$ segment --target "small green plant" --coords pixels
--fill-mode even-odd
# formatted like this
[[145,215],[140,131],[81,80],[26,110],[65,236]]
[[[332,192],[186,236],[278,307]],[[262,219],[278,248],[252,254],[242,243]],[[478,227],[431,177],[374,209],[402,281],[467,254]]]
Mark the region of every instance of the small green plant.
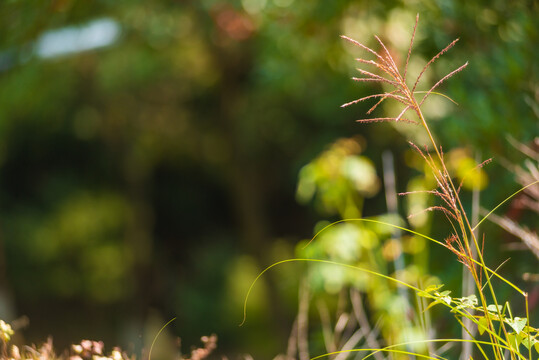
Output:
[[[429,145],[418,146],[410,141],[411,146],[430,168],[437,187],[426,192],[440,199],[441,204],[427,208],[426,211],[439,211],[445,215],[453,231],[444,241],[439,241],[428,236],[399,226],[373,219],[358,218],[338,221],[370,222],[399,229],[427,239],[450,250],[470,273],[475,285],[475,293],[462,297],[452,296],[451,290],[442,290],[443,285],[431,285],[423,288],[363,267],[320,259],[288,259],[272,265],[263,271],[252,284],[246,296],[245,303],[257,279],[273,266],[288,262],[305,262],[330,264],[354,269],[376,277],[383,278],[414,291],[418,298],[431,300],[423,312],[438,304],[446,306],[471,339],[427,339],[395,344],[376,349],[356,349],[335,351],[318,356],[312,359],[351,352],[372,351],[368,357],[382,352],[433,359],[443,358],[440,354],[432,353],[427,346],[423,353],[415,352],[406,346],[419,343],[472,343],[484,359],[534,359],[533,351],[539,354],[539,330],[531,325],[528,303],[528,294],[513,283],[486,265],[483,255],[484,238],[479,241],[476,231],[479,226],[499,205],[473,225],[461,201],[462,182],[458,185],[446,165],[442,149],[437,142],[422,111],[422,106],[430,95],[439,95],[453,101],[448,97],[435,91],[443,82],[466,68],[467,62],[450,72],[425,91],[417,91],[420,80],[432,64],[457,43],[458,39],[453,41],[430,60],[412,82],[407,78],[408,68],[418,22],[418,15],[413,31],[404,67],[401,72],[395,59],[380,38],[375,37],[382,50],[376,51],[357,41],[345,36],[341,37],[364,51],[373,59],[357,58],[358,63],[374,68],[371,70],[357,69],[364,77],[354,77],[354,81],[379,83],[390,89],[382,93],[366,96],[342,105],[344,107],[372,99],[378,100],[366,113],[371,114],[384,100],[395,100],[403,105],[401,112],[393,117],[375,117],[357,121],[362,123],[381,122],[406,122],[421,125],[429,140]],[[494,277],[508,285],[523,297],[525,313],[518,316],[512,312],[509,302],[500,300],[494,285]],[[508,197],[504,202],[523,190],[539,183],[535,181]],[[337,225],[333,223],[320,231],[311,241],[328,228]],[[481,167],[491,160],[476,165]],[[410,113],[414,118],[404,117]],[[477,329],[479,336],[474,335]]]

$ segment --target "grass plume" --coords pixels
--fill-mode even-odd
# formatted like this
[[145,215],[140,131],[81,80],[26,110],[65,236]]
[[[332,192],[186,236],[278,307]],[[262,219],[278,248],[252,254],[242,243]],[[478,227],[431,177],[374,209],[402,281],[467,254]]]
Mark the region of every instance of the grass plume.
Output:
[[[413,81],[408,80],[408,69],[419,19],[417,15],[407,53],[406,60],[402,71],[382,40],[377,35],[375,38],[380,48],[379,52],[345,35],[340,36],[346,41],[366,52],[370,58],[364,57],[356,58],[357,62],[372,69],[357,68],[362,77],[352,77],[356,82],[381,84],[391,88],[387,91],[366,96],[345,103],[340,107],[345,107],[365,101],[376,100],[375,104],[367,111],[367,115],[372,114],[385,100],[395,100],[404,106],[396,116],[373,117],[356,120],[362,123],[402,121],[420,125],[428,136],[429,144],[420,146],[410,142],[410,146],[418,153],[431,171],[437,188],[425,191],[440,199],[441,204],[426,208],[424,211],[439,211],[444,214],[451,226],[452,231],[443,242],[406,228],[370,219],[345,219],[326,226],[312,238],[308,245],[330,227],[344,221],[373,222],[393,227],[427,239],[451,251],[470,273],[475,284],[475,293],[465,297],[452,297],[449,290],[439,291],[442,285],[432,286],[418,291],[418,287],[380,273],[347,264],[320,259],[289,259],[272,264],[260,273],[250,287],[245,300],[243,324],[246,316],[247,300],[256,282],[265,272],[278,265],[291,262],[325,263],[350,268],[392,281],[403,287],[416,291],[417,296],[432,300],[424,311],[437,304],[445,305],[454,313],[457,321],[472,339],[426,339],[426,343],[446,342],[473,343],[483,357],[488,359],[487,347],[496,360],[505,360],[508,354],[511,359],[532,359],[532,347],[539,353],[539,329],[530,326],[528,294],[510,281],[499,275],[497,270],[504,264],[493,270],[486,265],[483,255],[485,240],[484,235],[480,245],[475,232],[478,226],[502,204],[520,192],[532,186],[535,182],[512,194],[473,226],[462,203],[460,194],[462,183],[455,185],[453,176],[446,165],[442,148],[436,141],[422,110],[422,106],[431,94],[442,96],[455,103],[452,99],[435,91],[447,80],[464,70],[468,66],[468,62],[449,72],[427,90],[421,91],[417,90],[423,76],[430,67],[443,55],[456,45],[459,39],[455,39],[428,61]],[[499,301],[492,282],[495,277],[516,290],[523,298],[526,311],[525,317],[513,316],[509,303]],[[379,349],[353,349],[346,352],[372,351],[368,357],[380,352],[398,353],[421,358],[444,358],[437,354],[422,354],[395,348],[412,343],[393,344]],[[467,327],[470,323],[477,327],[480,335],[486,334],[489,341],[479,340]],[[318,356],[315,359],[342,353],[342,350]],[[488,159],[477,165],[472,171],[482,167],[492,160]],[[416,116],[418,121],[412,120],[405,116],[409,113]],[[521,350],[521,344],[528,350],[527,357]]]

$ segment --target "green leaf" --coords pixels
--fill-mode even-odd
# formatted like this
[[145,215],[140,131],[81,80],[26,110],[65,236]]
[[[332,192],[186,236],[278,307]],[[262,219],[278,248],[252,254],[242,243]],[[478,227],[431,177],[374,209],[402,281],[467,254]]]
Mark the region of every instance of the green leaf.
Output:
[[427,287],[424,291],[427,292],[431,292],[441,289],[444,285],[442,284],[440,285],[431,285]]
[[467,297],[460,298],[460,300],[464,306],[465,307],[473,307],[476,305],[478,305],[478,300],[476,296],[476,295],[471,294],[473,295],[471,295]]
[[440,299],[444,302],[449,305],[451,304],[452,298],[449,296],[444,296]]
[[534,347],[537,353],[539,353],[539,341],[536,341],[534,345]]
[[448,290],[447,290],[440,293],[439,292],[435,292],[434,295],[440,300],[444,302],[449,305],[451,304],[452,298],[449,296],[448,295],[452,292]]
[[499,310],[500,314],[501,313],[503,308],[501,305],[498,305],[496,308],[496,305],[492,304],[487,306],[487,310],[497,314]]
[[425,291],[429,292],[433,292],[432,291],[441,289],[444,285],[445,284],[440,284],[436,285],[429,285],[425,290]]
[[472,294],[471,296],[465,297],[452,299],[458,304],[453,310],[453,312],[464,308],[470,308],[474,309],[477,304],[478,306],[478,300],[476,296]]
[[521,342],[528,350],[532,347],[530,346],[537,346],[538,341],[534,338],[528,337],[526,334],[526,337],[522,339],[522,342]]
[[431,302],[424,311],[425,312],[432,307],[437,304],[442,303],[438,300],[434,300],[436,301]]
[[516,335],[518,334],[513,333],[509,333],[507,336],[507,338],[508,342],[513,349],[518,350],[521,340],[521,338]]
[[488,320],[486,317],[482,317],[479,319],[478,330],[481,336],[488,328]]
[[425,289],[417,293],[419,295],[417,296],[426,297],[431,297],[434,296],[430,293],[435,292],[436,292],[437,295],[437,290],[441,289],[444,285],[442,284],[440,285],[430,285]]
[[425,289],[418,293],[419,296],[426,297],[433,296],[429,293],[431,293],[440,289],[445,285],[442,284],[440,285],[430,285]]
[[526,326],[527,320],[526,318],[515,317],[514,319],[506,319],[505,321],[515,330],[516,334],[519,334],[524,328]]

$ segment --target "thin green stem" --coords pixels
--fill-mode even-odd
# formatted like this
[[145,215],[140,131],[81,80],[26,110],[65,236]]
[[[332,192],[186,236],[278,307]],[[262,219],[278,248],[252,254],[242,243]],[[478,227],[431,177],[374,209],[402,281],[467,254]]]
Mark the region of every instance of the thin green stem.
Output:
[[[450,185],[460,210],[456,215],[459,217],[459,225],[461,229],[464,244],[468,255],[473,258],[468,239],[468,235],[464,225],[465,223],[468,228],[473,242],[477,250],[478,258],[485,273],[486,280],[494,302],[499,313],[498,304],[494,290],[488,276],[485,263],[477,240],[474,234],[473,229],[470,223],[455,186],[447,169],[443,158],[435,140],[416,100],[412,96],[411,100],[416,105],[415,110],[421,121],[434,148],[441,165],[444,176],[447,176],[447,180]],[[471,271],[478,289],[482,305],[484,309],[489,326],[493,329],[493,324],[487,310],[487,301],[482,291],[479,279],[474,267],[470,265],[470,271]],[[504,359],[498,347],[496,353],[497,358]],[[501,326],[507,338],[507,333],[502,321]]]
[[529,356],[529,360],[532,360],[532,347],[531,338],[530,323],[529,310],[528,295],[526,292],[525,297],[525,303],[526,313],[528,332],[527,330],[528,338],[528,344]]
[[152,351],[156,342],[157,339],[164,329],[172,322],[177,318],[175,317],[170,320],[164,325],[162,327],[155,336],[150,347],[148,355],[148,360],[151,360]]
[[[469,314],[465,313],[456,307],[451,306],[451,304],[441,301],[435,296],[407,283],[397,279],[371,270],[362,268],[360,267],[333,261],[319,259],[299,258],[294,258],[292,259],[288,259],[277,262],[265,268],[255,279],[252,283],[246,295],[244,303],[244,317],[240,327],[246,322],[247,302],[256,282],[270,269],[281,264],[292,262],[309,262],[330,264],[357,270],[389,280],[398,284],[409,288],[419,293],[423,293],[423,296],[439,302],[441,304],[451,309],[457,314],[463,317],[466,317],[479,326],[479,321]],[[489,328],[484,329],[489,333],[492,343],[501,346],[500,343],[506,344],[502,347],[506,347],[510,344]],[[500,316],[501,321],[503,322],[503,318]],[[496,339],[496,342],[492,339]]]
[[344,350],[336,351],[320,355],[310,359],[311,360],[315,360],[334,355],[345,353],[361,352],[368,351],[372,351],[372,353],[362,358],[365,359],[376,353],[384,351],[384,352],[402,354],[423,358],[427,359],[438,360],[446,360],[448,359],[437,355],[434,357],[427,355],[420,354],[402,350],[388,349],[386,348],[382,349],[366,348],[364,349],[356,349]]
[[485,359],[489,359],[488,358],[486,354],[481,346],[477,341],[473,335],[468,329],[462,321],[456,317],[455,317],[461,326],[466,332],[470,337],[470,340],[477,346],[484,357]]
[[246,319],[247,309],[247,303],[250,295],[257,281],[268,271],[272,268],[281,264],[291,262],[312,262],[329,264],[343,266],[352,269],[357,270],[389,280],[398,284],[409,288],[417,292],[421,291],[421,289],[402,281],[392,277],[367,269],[356,266],[341,263],[333,261],[320,259],[298,258],[293,258],[280,261],[272,264],[264,269],[255,279],[251,284],[246,295],[244,302],[243,319],[239,326],[241,326],[245,323]]
[[[383,351],[396,351],[392,348],[399,347],[409,345],[429,343],[444,342],[469,342],[486,345],[491,345],[499,347],[504,349],[511,350],[508,346],[497,344],[491,342],[476,340],[459,339],[455,338],[448,339],[432,339],[420,340],[405,342],[388,346],[380,349],[353,349],[342,351],[333,352],[319,355],[309,360],[316,360],[333,355],[347,352],[350,353],[366,351],[373,351],[372,353],[362,358],[362,359],[366,359],[374,355],[375,353]],[[428,357],[426,358],[439,359],[446,359],[442,357],[437,355],[437,357]],[[426,357],[426,355],[421,355],[422,357]],[[519,356],[525,360],[521,355]]]
[[[448,96],[442,93],[432,91],[430,94],[441,96],[447,99],[456,105],[458,105],[458,103]],[[423,94],[428,93],[428,91],[415,91],[414,94]]]
[[[446,247],[441,241],[435,239],[423,234],[410,229],[389,223],[373,219],[356,218],[354,219],[342,219],[329,224],[317,232],[314,236],[302,249],[304,249],[308,246],[323,232],[329,228],[336,225],[340,223],[347,222],[355,221],[362,222],[369,222],[383,225],[395,228],[412,234],[418,236],[435,243],[441,246]],[[520,294],[524,296],[525,292],[517,286],[511,282],[488,267],[486,267],[487,271],[491,273],[491,277],[494,276],[505,283],[511,287]],[[481,266],[481,263],[474,259],[469,259],[475,264]],[[467,254],[462,254],[465,256]]]
[[517,191],[515,192],[505,199],[495,207],[485,216],[474,226],[472,230],[475,231],[479,225],[501,206],[506,202],[522,191],[534,185],[539,183],[539,179],[523,187]]

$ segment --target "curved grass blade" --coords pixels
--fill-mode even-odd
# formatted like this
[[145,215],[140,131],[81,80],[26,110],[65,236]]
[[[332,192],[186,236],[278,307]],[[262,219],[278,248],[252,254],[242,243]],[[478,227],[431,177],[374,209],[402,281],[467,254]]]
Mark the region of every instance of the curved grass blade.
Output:
[[[327,260],[302,258],[294,258],[280,261],[273,264],[264,269],[254,280],[249,288],[244,301],[243,314],[243,319],[239,326],[242,326],[246,322],[247,312],[247,305],[249,297],[257,281],[268,271],[272,268],[285,263],[292,262],[310,262],[330,264],[357,270],[389,280],[400,285],[407,287],[413,290],[417,293],[425,293],[421,289],[397,279],[371,270],[352,265]],[[456,311],[456,313],[466,316],[467,315],[463,313],[449,304],[441,302],[446,306]],[[489,329],[485,330],[499,338],[499,337]],[[478,324],[478,321],[472,318],[472,321]],[[505,342],[502,338],[498,340]],[[436,297],[427,296],[433,299]]]
[[239,326],[241,326],[245,323],[246,319],[247,309],[247,303],[250,295],[257,281],[268,271],[272,268],[279,265],[290,262],[309,262],[322,263],[341,266],[378,276],[387,280],[393,281],[398,284],[409,288],[417,292],[421,292],[421,289],[402,281],[380,273],[367,269],[362,268],[357,266],[350,265],[328,260],[317,259],[299,258],[294,258],[292,259],[288,259],[277,262],[265,268],[255,279],[251,284],[246,295],[244,302],[243,319]]
[[534,185],[539,183],[539,180],[536,181],[531,183],[523,187],[517,191],[515,192],[505,199],[495,207],[485,216],[472,228],[472,231],[475,231],[480,224],[485,220],[495,211],[506,202],[522,191]]
[[151,360],[151,357],[152,351],[157,339],[165,328],[172,322],[177,319],[175,317],[170,320],[164,325],[162,327],[155,336],[150,347],[148,355],[148,360]]
[[[366,359],[370,357],[374,356],[375,353],[382,352],[398,352],[411,354],[422,357],[432,359],[446,359],[438,355],[435,355],[436,357],[420,354],[409,353],[404,351],[395,350],[391,348],[404,346],[409,345],[429,343],[444,342],[469,342],[477,344],[488,345],[494,345],[506,350],[512,350],[507,346],[493,343],[488,341],[472,340],[464,339],[450,338],[448,339],[430,339],[420,340],[405,342],[388,346],[380,349],[350,349],[350,350],[334,352],[320,355],[310,359],[311,360],[316,360],[333,355],[340,353],[347,352],[354,353],[352,352],[373,351],[372,353],[362,358],[362,359]],[[517,353],[521,359],[525,359],[522,355]]]
[[[439,241],[428,236],[410,229],[389,223],[384,222],[379,220],[369,219],[356,218],[354,219],[344,219],[336,221],[326,226],[316,233],[314,237],[302,248],[304,249],[311,243],[324,231],[333,226],[339,223],[346,222],[356,221],[363,222],[369,222],[384,225],[410,233],[426,239],[446,248],[445,244]],[[514,284],[485,265],[486,270],[524,296],[527,293]],[[474,259],[469,259],[477,265],[482,266],[481,263]],[[527,186],[534,185],[531,184]]]
[[337,351],[320,355],[310,359],[311,360],[315,360],[334,355],[345,353],[350,353],[368,351],[374,351],[361,359],[364,359],[374,354],[382,351],[386,352],[391,353],[403,354],[413,356],[420,358],[430,359],[437,360],[447,360],[447,358],[435,355],[435,357],[428,355],[401,350],[389,349],[367,349],[354,349]]
[[[458,103],[452,99],[452,98],[442,93],[438,92],[431,91],[430,94],[441,96],[447,99],[456,105],[458,105]],[[425,94],[428,92],[426,91],[415,91],[414,94]]]

